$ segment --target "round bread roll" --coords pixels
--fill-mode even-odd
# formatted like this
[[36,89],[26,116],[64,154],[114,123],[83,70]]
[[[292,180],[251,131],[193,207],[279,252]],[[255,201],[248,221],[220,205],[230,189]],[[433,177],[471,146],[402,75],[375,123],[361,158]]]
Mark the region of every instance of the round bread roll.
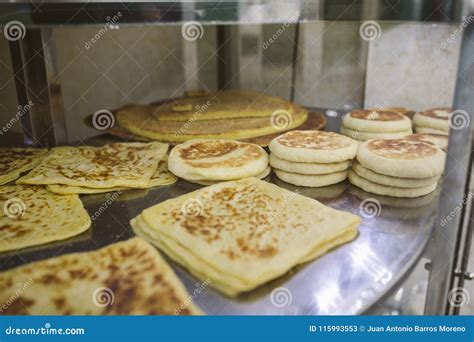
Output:
[[273,167],[284,171],[301,174],[317,175],[322,174],[327,174],[342,171],[348,169],[350,165],[350,160],[337,163],[328,163],[324,164],[320,163],[304,163],[292,162],[282,159],[278,158],[275,154],[271,153],[270,156],[270,165]]
[[268,156],[264,149],[258,145],[231,140],[195,139],[176,146],[171,151],[168,160],[168,167],[170,171],[179,177],[189,180],[232,180],[250,177],[261,174],[264,172],[268,165]]
[[396,111],[380,110],[368,109],[370,110],[354,110],[345,115],[343,119],[343,126],[352,130],[366,132],[380,133],[383,132],[398,132],[411,130],[411,122],[410,118]]
[[347,177],[347,170],[333,173],[329,174],[317,175],[302,175],[285,171],[274,169],[274,173],[275,173],[277,177],[286,182],[294,185],[308,187],[320,187],[338,183],[344,181]]
[[[418,112],[414,115],[413,120],[414,125],[433,129],[445,132],[449,132],[449,127],[450,123],[449,121],[452,110],[451,108],[435,108],[422,112]],[[423,132],[417,130],[417,132],[425,133]]]
[[278,158],[294,162],[321,163],[337,163],[353,159],[357,151],[358,143],[354,140],[343,135],[331,132],[327,132],[314,130],[302,131],[296,130],[288,132],[277,137],[270,142],[269,147],[270,151],[275,154]]
[[[197,184],[202,185],[208,186],[211,185],[222,182],[223,181],[209,180],[190,180],[186,179],[186,181]],[[264,171],[263,173],[253,176],[254,177],[259,179],[263,179],[267,177],[271,172],[271,168],[269,167],[267,167]]]
[[419,133],[438,134],[448,135],[449,133],[449,131],[445,131],[432,128],[428,127],[421,126],[415,125],[415,132]]
[[384,185],[373,182],[359,176],[352,170],[349,170],[348,177],[350,183],[368,192],[376,194],[381,195],[396,197],[405,197],[410,198],[422,196],[432,192],[436,189],[437,182],[423,187],[413,188],[402,188]]
[[431,143],[439,147],[444,151],[446,151],[448,146],[449,138],[450,137],[446,134],[426,133],[419,133],[411,135],[404,137],[409,140],[421,141]]
[[381,132],[383,133],[366,132],[354,130],[341,126],[341,133],[352,138],[360,141],[364,141],[372,139],[394,139],[401,138],[413,134],[411,128],[407,130],[399,132]]
[[438,147],[429,143],[402,138],[400,139],[378,139],[370,140],[360,144],[357,153],[357,159],[360,164],[369,169],[378,173],[395,177],[406,178],[426,178],[438,176],[442,173],[444,169],[445,153]]
[[427,178],[402,178],[384,175],[375,172],[362,166],[359,162],[355,162],[352,168],[355,173],[361,177],[380,184],[385,185],[396,187],[405,188],[414,188],[426,186],[430,185],[435,182],[439,180],[440,176],[431,177]]

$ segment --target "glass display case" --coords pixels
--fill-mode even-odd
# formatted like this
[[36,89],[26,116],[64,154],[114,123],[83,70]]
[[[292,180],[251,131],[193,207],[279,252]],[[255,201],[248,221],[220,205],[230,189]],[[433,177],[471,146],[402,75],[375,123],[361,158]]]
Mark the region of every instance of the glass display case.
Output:
[[[1,146],[52,147],[62,145],[102,145],[109,142],[143,140],[120,127],[115,116],[118,109],[130,104],[166,103],[190,90],[213,92],[226,89],[251,90],[285,99],[304,107],[320,123],[312,129],[339,132],[344,114],[360,108],[407,108],[414,112],[440,107],[449,107],[461,114],[459,124],[450,129],[444,174],[435,192],[429,196],[403,200],[368,193],[346,182],[322,188],[294,186],[281,182],[272,174],[265,180],[315,199],[331,207],[362,215],[357,239],[266,284],[235,298],[229,298],[210,287],[203,288],[193,300],[208,314],[239,315],[281,314],[300,315],[337,314],[445,314],[474,313],[469,298],[473,275],[469,259],[472,230],[472,115],[474,108],[474,3],[470,1],[439,1],[315,0],[214,2],[206,1],[180,2],[47,1],[0,1],[0,106]],[[110,194],[80,195],[89,214],[97,213],[107,202],[107,210],[95,219],[87,232],[66,240],[0,254],[0,270],[5,270],[34,261],[72,252],[92,250],[134,236],[128,221],[152,205],[203,187],[181,179],[174,185],[146,190],[129,190],[110,200]],[[187,270],[168,260],[188,290],[192,293],[198,281]],[[272,294],[282,288],[289,290],[285,303],[275,305]],[[367,212],[363,204],[375,197],[379,206]]]

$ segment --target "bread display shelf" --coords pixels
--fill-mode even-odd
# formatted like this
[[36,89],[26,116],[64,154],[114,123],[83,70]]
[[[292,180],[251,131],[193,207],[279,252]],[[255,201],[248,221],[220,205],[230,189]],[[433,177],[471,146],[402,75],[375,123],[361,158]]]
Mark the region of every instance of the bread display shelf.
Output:
[[[360,235],[352,242],[342,246],[313,261],[295,268],[286,274],[254,290],[231,299],[219,293],[206,283],[202,283],[164,255],[186,287],[195,302],[205,313],[218,315],[261,314],[315,315],[320,314],[358,314],[369,308],[395,285],[418,260],[430,236],[437,207],[437,193],[414,199],[399,199],[369,194],[345,182],[321,188],[307,188],[293,186],[278,180],[273,174],[265,179],[280,186],[318,200],[324,204],[362,216],[363,221],[359,228]],[[92,250],[134,236],[129,221],[143,210],[155,204],[201,188],[201,186],[181,180],[170,186],[141,190],[132,190],[80,196],[92,220],[92,228],[78,236],[66,240],[9,253],[0,253],[0,271],[27,263],[67,253]],[[340,117],[328,117],[328,127],[336,130],[340,124]]]

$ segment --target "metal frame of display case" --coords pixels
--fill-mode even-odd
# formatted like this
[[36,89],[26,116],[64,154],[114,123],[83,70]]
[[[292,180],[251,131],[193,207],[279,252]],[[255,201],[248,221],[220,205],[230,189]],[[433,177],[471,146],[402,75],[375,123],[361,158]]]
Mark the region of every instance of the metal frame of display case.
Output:
[[[80,1],[6,1],[0,0],[0,27],[13,20],[19,20],[27,26],[25,39],[10,42],[10,48],[18,100],[21,105],[31,99],[38,103],[20,118],[25,131],[25,144],[34,144],[37,140],[49,147],[67,142],[67,134],[60,87],[54,57],[55,46],[44,43],[53,41],[51,28],[64,25],[96,25],[104,22],[120,9],[124,14],[119,25],[165,25],[190,19],[218,26],[218,41],[224,42],[228,36],[233,34],[228,24],[269,23],[283,23],[285,18],[273,18],[269,16],[242,17],[235,2],[204,2],[176,3],[148,1],[124,3],[109,1],[86,2]],[[425,309],[425,314],[457,314],[457,309],[448,302],[448,294],[453,288],[463,286],[464,280],[473,278],[467,269],[467,260],[463,257],[469,251],[472,232],[472,201],[469,182],[472,164],[472,123],[461,129],[451,130],[446,167],[432,243],[436,252],[431,256],[430,273]],[[332,1],[286,1],[285,3],[295,4],[300,10],[296,26],[296,42],[298,38],[298,23],[316,20],[358,20],[460,22],[463,16],[473,13],[474,4],[470,1],[440,1],[436,11],[427,11],[429,0],[416,2],[408,1],[399,1],[393,4],[385,1],[351,1],[354,10],[346,11],[347,1],[342,0]],[[474,24],[470,23],[465,29],[453,107],[474,114],[474,64],[472,58],[474,54]],[[218,67],[219,87],[224,87],[234,75],[231,60],[233,45],[225,44],[219,53],[222,61]],[[272,7],[282,5],[277,1],[255,1],[247,5],[259,7],[259,13],[272,13]],[[463,202],[461,214],[455,217],[445,226],[441,226],[440,219],[449,215]],[[291,91],[294,95],[294,77]]]

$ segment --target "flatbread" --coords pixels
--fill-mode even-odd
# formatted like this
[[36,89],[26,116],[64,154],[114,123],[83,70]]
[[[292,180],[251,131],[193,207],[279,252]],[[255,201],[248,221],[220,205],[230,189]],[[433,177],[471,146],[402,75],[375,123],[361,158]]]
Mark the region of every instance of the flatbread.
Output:
[[359,162],[354,162],[352,168],[355,173],[361,177],[369,180],[379,184],[396,187],[405,188],[416,188],[430,185],[439,181],[440,176],[436,176],[427,178],[404,178],[389,176],[377,173],[363,166]]
[[189,180],[232,180],[255,176],[264,172],[268,165],[268,156],[264,149],[258,145],[229,140],[196,139],[176,146],[171,150],[169,157],[169,170],[179,177]]
[[399,132],[411,130],[411,120],[406,116],[396,111],[367,109],[365,110],[359,109],[361,110],[355,110],[348,113],[343,117],[342,124],[344,127],[353,131],[378,133]]
[[[285,273],[294,266],[324,253],[335,246],[351,240],[357,235],[357,225],[361,222],[358,216],[327,207],[316,201],[254,178],[216,184],[161,203],[143,211],[141,215],[132,221],[132,227],[136,228],[137,220],[142,220],[140,226],[146,230],[149,240],[158,245],[166,244],[169,256],[186,267],[199,278],[211,280],[210,285],[231,296],[254,288]],[[190,210],[189,206],[195,206],[194,210]]]
[[[435,108],[422,112],[418,112],[414,115],[413,120],[414,125],[433,129],[445,132],[449,132],[450,124],[450,116],[453,111],[453,108]],[[423,133],[425,132],[417,131]]]
[[269,145],[270,151],[280,158],[289,161],[298,162],[321,163],[336,163],[346,161],[354,158],[357,150],[358,143],[354,140],[340,134],[315,130],[305,131],[294,130],[281,135],[273,140]]
[[[129,240],[113,244],[95,251],[69,254],[46,260],[33,263],[0,273],[0,301],[6,304],[0,314],[13,315],[178,315],[200,314],[201,312],[193,303],[191,297],[172,270],[162,258],[157,250],[140,238],[134,238]],[[21,293],[17,290],[21,286]]]
[[343,181],[347,178],[347,170],[342,171],[328,174],[312,175],[292,173],[277,169],[274,169],[274,172],[278,178],[288,183],[299,186],[312,187],[321,187],[325,186],[339,183]]
[[[46,185],[46,189],[55,193],[60,194],[95,194],[109,192],[130,190],[133,189],[142,189],[140,188],[115,187],[109,188],[93,188],[74,186],[65,185],[57,184],[50,184]],[[157,168],[147,184],[146,189],[158,186],[162,186],[174,184],[177,180],[177,177],[168,171],[168,157],[166,154],[158,164]]]
[[380,139],[370,140],[360,144],[357,153],[357,160],[365,167],[378,173],[390,176],[404,178],[426,178],[435,177],[441,175],[444,169],[445,153],[438,147],[432,144],[424,142],[411,140],[402,138],[403,139]]
[[200,96],[186,96],[174,99],[158,105],[153,115],[161,121],[187,121],[192,120],[197,121],[251,117],[270,117],[276,110],[283,110],[289,112],[293,110],[291,103],[281,98],[251,91],[233,90],[223,90],[215,93],[207,93]]
[[373,139],[393,139],[402,138],[408,135],[413,134],[411,128],[407,130],[398,132],[384,132],[380,133],[366,132],[349,129],[345,127],[341,126],[340,133],[352,138],[361,141],[365,141]]
[[430,143],[435,145],[442,149],[442,150],[446,152],[448,147],[449,137],[447,134],[424,133],[418,133],[416,134],[410,135],[406,137],[405,138],[409,140],[421,141]]
[[[207,186],[219,183],[224,181],[200,180],[185,180],[192,183],[193,183],[202,185]],[[271,172],[272,168],[268,166],[262,173],[254,176],[252,176],[258,179],[263,179],[267,177]]]
[[359,176],[353,171],[349,169],[348,177],[349,181],[354,185],[368,192],[374,193],[380,195],[395,197],[403,197],[412,198],[426,195],[434,191],[437,186],[437,182],[430,185],[425,186],[416,188],[402,188],[389,186],[376,183],[363,178]]
[[440,134],[449,135],[449,131],[446,131],[423,126],[415,125],[415,132],[420,133],[436,134]]
[[93,188],[134,187],[143,188],[147,186],[160,161],[168,149],[168,145],[157,142],[149,143],[117,143],[105,145],[101,147],[82,146],[78,147],[63,147],[57,148],[27,175],[18,180],[16,184],[25,184],[38,185],[57,184]]
[[337,163],[300,163],[287,161],[277,157],[273,152],[270,156],[270,165],[275,168],[281,170],[294,173],[303,174],[313,175],[326,174],[347,170],[350,166],[350,162],[349,160]]
[[24,148],[14,148],[2,147],[0,150],[0,185],[8,183],[20,177],[20,174],[29,170],[35,167],[48,153],[48,149]]
[[307,111],[300,107],[294,106],[294,110],[290,112],[281,112],[284,114],[275,116],[276,119],[281,118],[284,122],[275,123],[272,117],[255,117],[249,118],[245,117],[202,121],[198,120],[189,119],[189,121],[159,121],[152,115],[156,109],[154,106],[138,105],[129,105],[117,111],[116,118],[119,125],[136,135],[150,139],[175,143],[179,143],[194,139],[244,139],[258,137],[281,132],[292,129],[301,125],[307,120],[308,115]]
[[77,195],[60,196],[52,193],[41,187],[33,186],[2,186],[0,190],[0,208],[3,208],[3,214],[0,218],[0,252],[8,251],[65,239],[79,234],[87,230],[91,223],[90,217],[85,210],[82,203]]

